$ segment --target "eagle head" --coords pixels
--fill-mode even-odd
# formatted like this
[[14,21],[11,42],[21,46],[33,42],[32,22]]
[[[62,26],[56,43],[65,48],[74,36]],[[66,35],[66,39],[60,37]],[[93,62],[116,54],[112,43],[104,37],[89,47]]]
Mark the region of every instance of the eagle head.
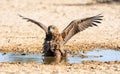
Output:
[[58,34],[59,32],[57,27],[53,25],[50,25],[48,28],[48,32],[54,34]]

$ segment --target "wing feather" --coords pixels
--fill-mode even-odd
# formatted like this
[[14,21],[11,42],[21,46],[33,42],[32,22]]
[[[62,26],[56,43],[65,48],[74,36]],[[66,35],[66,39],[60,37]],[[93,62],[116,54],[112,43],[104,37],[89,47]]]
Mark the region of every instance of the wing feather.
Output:
[[63,38],[64,42],[64,44],[73,36],[79,32],[80,32],[88,28],[89,27],[97,26],[97,23],[101,23],[101,22],[103,15],[102,17],[100,13],[99,15],[97,15],[95,16],[82,19],[73,20],[63,31],[61,34]]
[[47,31],[47,27],[41,23],[29,18],[27,18],[21,15],[18,15],[23,18],[21,19],[24,19],[28,21],[29,23],[29,21],[37,25],[42,28],[45,32],[45,33],[49,32]]

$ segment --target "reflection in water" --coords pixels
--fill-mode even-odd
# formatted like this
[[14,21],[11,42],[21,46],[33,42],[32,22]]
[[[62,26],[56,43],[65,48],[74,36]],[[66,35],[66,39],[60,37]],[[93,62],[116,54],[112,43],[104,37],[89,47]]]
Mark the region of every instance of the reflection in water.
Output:
[[57,58],[57,59],[53,57],[44,57],[43,54],[29,54],[23,55],[21,54],[7,53],[6,54],[0,53],[0,62],[25,62],[23,63],[34,62],[47,64],[62,63],[79,63],[83,61],[89,61],[91,60],[104,62],[111,61],[120,61],[120,51],[110,50],[111,49],[106,50],[100,49],[96,49],[92,51],[88,51],[87,53],[78,52],[73,58],[73,55],[69,54],[68,58]]
[[26,63],[31,62],[35,62],[47,64],[53,64],[62,63],[66,63],[67,62],[67,58],[59,58],[61,59],[57,58],[57,59],[54,57],[44,57],[43,54],[28,54],[24,55],[20,54],[8,53],[5,55],[2,54],[4,53],[0,53],[0,62],[22,62]]
[[46,64],[54,64],[63,63],[67,63],[67,58],[66,57],[58,59],[54,57],[44,57],[43,61],[45,65]]

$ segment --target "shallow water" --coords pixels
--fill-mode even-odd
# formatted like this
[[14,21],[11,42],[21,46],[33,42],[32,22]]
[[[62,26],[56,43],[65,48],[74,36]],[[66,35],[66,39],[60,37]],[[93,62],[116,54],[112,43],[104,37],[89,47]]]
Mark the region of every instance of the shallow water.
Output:
[[103,62],[116,61],[120,61],[120,51],[119,51],[108,49],[102,50],[104,49],[96,49],[92,51],[89,51],[86,53],[79,52],[75,57],[69,56],[69,63],[78,63],[84,61],[93,61],[91,60]]
[[[94,50],[86,52],[86,53],[81,52],[77,53],[76,52],[76,56],[75,54],[73,58],[73,55],[69,54],[68,58],[66,59],[68,60],[64,60],[65,62],[70,63],[79,63],[83,61],[91,61],[91,60],[103,62],[114,61],[120,61],[120,51],[118,51],[110,49],[104,49],[106,50],[102,49],[94,49]],[[44,58],[43,55],[44,54],[28,54],[24,55],[20,54],[9,53],[5,54],[4,53],[0,53],[0,62],[24,62],[25,63],[30,62],[45,63],[45,60],[47,59],[47,62],[53,61],[53,59],[49,58]]]

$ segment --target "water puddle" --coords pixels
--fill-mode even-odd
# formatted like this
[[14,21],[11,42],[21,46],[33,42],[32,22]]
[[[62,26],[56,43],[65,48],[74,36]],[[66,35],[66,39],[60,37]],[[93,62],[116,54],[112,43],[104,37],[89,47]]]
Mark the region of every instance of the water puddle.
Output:
[[[105,49],[94,49],[94,50],[86,52],[86,53],[81,52],[77,53],[75,54],[77,55],[72,56],[74,55],[69,54],[68,58],[66,59],[68,60],[63,60],[64,62],[71,63],[79,63],[83,61],[91,61],[91,60],[103,62],[116,61],[120,61],[120,51],[119,51],[108,49],[103,50]],[[27,55],[23,54],[19,54],[9,53],[3,54],[5,53],[0,53],[0,62],[22,62],[26,63],[31,62],[44,63],[48,62],[47,63],[55,60],[51,58],[50,57],[46,58],[42,55],[44,54],[25,54]]]
[[69,56],[69,63],[78,63],[84,61],[93,61],[91,60],[96,61],[103,62],[116,61],[120,61],[120,51],[119,51],[108,49],[103,50],[105,49],[96,49],[92,51],[89,51],[86,53],[79,52],[79,53],[74,56],[76,57],[72,57],[72,55]]

